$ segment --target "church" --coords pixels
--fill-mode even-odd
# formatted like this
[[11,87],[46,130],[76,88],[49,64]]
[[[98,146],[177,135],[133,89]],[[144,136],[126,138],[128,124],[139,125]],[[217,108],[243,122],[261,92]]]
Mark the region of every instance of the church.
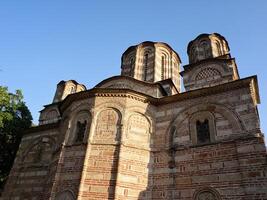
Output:
[[[240,78],[235,59],[231,56],[228,41],[218,33],[211,34],[201,34],[189,43],[187,49],[189,63],[181,68],[181,61],[177,52],[167,43],[147,41],[128,48],[121,56],[121,75],[105,79],[90,90],[74,80],[58,82],[53,103],[46,105],[40,114],[39,125],[31,128],[25,132],[3,193],[3,200],[116,200],[223,200],[227,199],[238,200],[267,200],[267,157],[263,134],[261,130],[257,106],[260,102],[257,76]],[[183,84],[184,90],[180,90]]]

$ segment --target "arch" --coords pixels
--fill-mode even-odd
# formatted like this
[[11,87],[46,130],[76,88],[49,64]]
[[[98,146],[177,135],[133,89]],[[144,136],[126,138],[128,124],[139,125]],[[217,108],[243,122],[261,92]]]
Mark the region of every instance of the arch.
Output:
[[[42,157],[42,153],[47,150],[50,151],[51,157],[54,150],[55,145],[56,143],[54,138],[50,136],[40,136],[31,142],[24,150],[22,154],[21,161],[23,163],[25,162],[34,164],[39,163],[44,161],[44,157]],[[33,156],[28,156],[28,155],[32,150],[34,154]],[[48,165],[47,161],[46,159],[46,162]],[[28,159],[27,161],[25,160]],[[35,148],[37,149],[34,149]]]
[[219,192],[213,188],[209,187],[203,187],[205,188],[201,188],[197,190],[196,190],[193,196],[193,199],[196,200],[204,200],[208,199],[215,200],[221,200]]
[[127,120],[127,126],[126,137],[124,138],[124,142],[132,144],[134,144],[134,146],[138,146],[147,148],[151,146],[151,123],[149,119],[144,114],[137,112],[132,112],[129,116]]
[[144,81],[147,81],[148,72],[148,68],[149,54],[146,52],[144,55],[143,61],[144,69],[144,73],[143,71],[144,77]]
[[145,108],[138,106],[130,106],[132,107],[127,107],[127,113],[128,113],[130,114],[126,115],[124,121],[126,125],[127,123],[125,122],[127,122],[131,114],[135,113],[139,113],[145,117],[146,117],[150,124],[150,133],[153,133],[155,129],[155,124],[153,120],[155,117],[152,110],[147,109],[149,108]]
[[95,125],[94,129],[95,129],[94,133],[93,138],[92,137],[94,143],[103,143],[107,144],[120,142],[121,136],[121,120],[122,116],[120,111],[118,109],[111,107],[107,107],[103,109],[102,109],[96,114]]
[[191,48],[189,56],[190,60],[190,63],[192,63],[196,62],[196,60],[198,56],[198,51],[196,45],[194,44]]
[[135,64],[135,60],[132,56],[130,59],[130,65],[129,63],[130,69],[129,76],[134,77]]
[[160,62],[161,66],[160,68],[161,74],[160,72],[161,76],[162,81],[163,80],[168,78],[171,77],[170,70],[170,56],[169,52],[162,48],[159,48]]
[[174,143],[174,139],[176,135],[177,130],[176,127],[177,126],[172,126],[170,130],[169,139],[170,148],[171,147],[173,147],[175,142]]
[[166,66],[166,56],[163,54],[162,53],[161,60],[161,79],[164,80],[164,74]]
[[200,76],[199,73],[204,72],[205,75],[207,71],[205,73],[205,70],[210,70],[208,69],[217,70],[215,71],[207,73],[210,74],[219,75],[219,73],[221,77],[225,72],[224,66],[216,64],[212,64],[212,67],[211,65],[200,67],[194,71],[194,72],[190,78],[190,81],[194,81],[198,79],[195,78],[198,76]]
[[218,40],[214,40],[215,45],[217,53],[217,56],[220,56],[224,54],[223,52],[223,48],[222,50],[221,45],[219,41]]
[[136,51],[135,49],[132,51],[128,52],[128,54],[123,55],[122,58],[122,64],[121,62],[122,66],[120,67],[122,67],[121,71],[122,75],[129,76],[130,76],[134,77],[135,65]]
[[214,117],[212,113],[208,111],[200,111],[192,114],[191,118],[189,120],[189,131],[191,140],[193,144],[200,144],[207,143],[207,142],[201,142],[201,141],[199,137],[197,127],[197,123],[201,121],[202,122],[203,120],[205,124],[206,120],[207,120],[209,132],[208,136],[207,136],[209,141],[208,142],[214,142],[216,133],[215,121]]
[[75,200],[75,196],[73,191],[68,189],[69,190],[65,190],[57,193],[55,197],[55,200]]
[[171,129],[175,125],[178,131],[181,125],[186,119],[189,119],[194,115],[192,114],[197,113],[203,111],[208,111],[212,113],[219,113],[229,121],[232,128],[233,132],[238,133],[245,131],[245,127],[243,123],[236,112],[232,110],[224,105],[210,102],[211,103],[207,102],[208,103],[202,103],[192,106],[190,106],[184,109],[176,115],[170,123],[167,129],[167,133],[165,138],[165,142],[168,148],[170,145],[169,141]]
[[[76,110],[78,111],[74,112],[73,116],[70,121],[70,128],[68,133],[67,134],[67,144],[70,145],[76,143],[81,143],[86,142],[86,139],[90,129],[91,121],[91,114],[89,110]],[[83,133],[80,133],[79,130],[78,124],[82,124],[83,126]],[[80,135],[83,134],[83,136]]]
[[203,52],[204,59],[209,58],[211,55],[211,47],[210,40],[209,38],[205,39],[207,38],[200,40],[198,44],[199,44],[199,49],[198,47],[199,51],[201,48]]

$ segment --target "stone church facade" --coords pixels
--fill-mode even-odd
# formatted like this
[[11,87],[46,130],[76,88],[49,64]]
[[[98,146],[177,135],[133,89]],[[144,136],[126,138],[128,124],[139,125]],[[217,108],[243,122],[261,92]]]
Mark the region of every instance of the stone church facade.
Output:
[[[57,87],[53,103],[45,106],[40,115],[39,125],[27,130],[23,138],[7,183],[3,193],[3,199],[22,200],[28,199],[43,200],[102,200],[106,199],[127,200],[158,200],[163,199],[172,200],[176,199],[187,200],[222,200],[226,199],[245,200],[260,200],[267,199],[267,159],[263,133],[261,133],[257,106],[260,102],[256,75],[240,79],[235,59],[231,57],[228,44],[224,37],[216,33],[211,34],[202,34],[189,43],[187,50],[190,62],[180,70],[181,61],[178,54],[167,44],[159,42],[146,42],[130,47],[123,53],[121,61],[121,75],[108,78],[89,90],[83,85],[73,80],[60,82]],[[183,78],[184,92],[181,91],[181,77]]]

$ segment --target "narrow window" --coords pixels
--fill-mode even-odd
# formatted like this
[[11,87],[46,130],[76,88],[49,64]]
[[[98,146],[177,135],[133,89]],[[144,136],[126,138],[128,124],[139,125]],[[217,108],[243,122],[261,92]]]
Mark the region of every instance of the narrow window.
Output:
[[216,42],[217,52],[218,52],[218,56],[221,56],[222,54],[220,46],[220,44]]
[[147,77],[148,65],[148,54],[145,54],[144,59],[144,81],[147,81]]
[[70,91],[71,94],[75,93],[75,88],[73,87],[71,87],[71,93]]
[[207,143],[210,142],[210,135],[209,126],[209,122],[206,118],[204,121],[205,122],[200,122],[199,119],[196,123],[197,135],[197,140],[199,144]]
[[165,58],[163,55],[161,58],[161,77],[162,81],[164,78],[164,74],[165,62]]
[[82,142],[84,138],[86,127],[87,123],[86,119],[83,123],[79,121],[77,122],[76,129],[76,142]]
[[130,76],[134,76],[134,60],[135,59],[131,58],[130,63]]

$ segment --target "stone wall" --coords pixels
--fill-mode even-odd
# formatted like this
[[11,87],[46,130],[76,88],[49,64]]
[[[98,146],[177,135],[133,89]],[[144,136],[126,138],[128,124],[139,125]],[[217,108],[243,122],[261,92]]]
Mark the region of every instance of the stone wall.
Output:
[[[5,189],[3,199],[63,199],[122,199],[136,200],[153,199],[178,199],[185,200],[210,198],[215,199],[241,199],[254,200],[267,198],[267,175],[266,150],[259,125],[259,119],[251,80],[251,85],[226,89],[220,92],[213,92],[208,89],[203,89],[200,96],[194,96],[198,91],[158,99],[146,96],[123,93],[121,88],[117,91],[103,88],[94,94],[90,93],[78,96],[71,102],[69,97],[58,109],[62,112],[59,124],[47,124],[34,128],[24,136],[14,165]],[[213,122],[210,125],[210,142],[199,144],[194,128],[197,119],[206,118]],[[77,122],[84,122],[88,122],[82,140],[77,140]],[[185,97],[190,94],[190,98]]]

